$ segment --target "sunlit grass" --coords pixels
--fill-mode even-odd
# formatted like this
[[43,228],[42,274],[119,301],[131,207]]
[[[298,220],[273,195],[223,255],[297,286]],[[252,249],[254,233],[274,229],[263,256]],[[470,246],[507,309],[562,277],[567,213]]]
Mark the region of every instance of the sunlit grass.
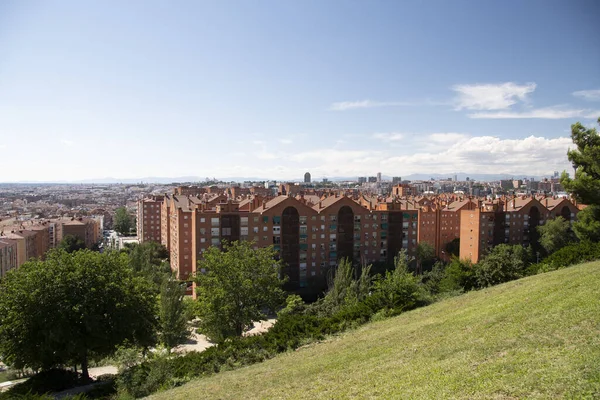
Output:
[[179,388],[154,395],[152,399],[270,399],[285,398],[310,399],[377,398],[436,399],[456,398],[475,399],[495,399],[600,398],[600,261],[528,278],[453,298],[380,322],[369,324],[323,343],[316,344],[282,355],[263,363],[197,380]]

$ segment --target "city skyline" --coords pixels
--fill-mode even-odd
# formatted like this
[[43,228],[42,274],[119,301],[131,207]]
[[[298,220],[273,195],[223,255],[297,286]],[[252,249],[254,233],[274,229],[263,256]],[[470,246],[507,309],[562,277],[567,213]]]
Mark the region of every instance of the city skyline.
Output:
[[156,2],[103,3],[11,1],[0,4],[0,50],[4,56],[0,66],[0,147],[4,167],[0,182],[46,182],[181,176],[249,177],[300,180],[306,171],[317,177],[389,175],[479,173],[550,177],[553,171],[572,170],[565,153],[572,145],[569,126],[578,121],[590,127],[600,115],[600,53],[596,42],[600,29],[594,19],[600,7],[595,1],[582,0],[573,2],[545,1],[489,3],[432,1],[425,4],[407,3],[316,2],[288,3],[267,2],[224,4],[181,1],[173,5]]

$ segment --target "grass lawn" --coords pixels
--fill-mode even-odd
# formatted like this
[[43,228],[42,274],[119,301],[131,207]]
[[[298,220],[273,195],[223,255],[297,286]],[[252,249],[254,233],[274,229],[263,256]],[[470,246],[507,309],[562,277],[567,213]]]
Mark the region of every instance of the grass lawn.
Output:
[[281,355],[263,363],[193,381],[181,387],[154,395],[150,399],[342,399],[346,398],[467,399],[497,399],[600,398],[600,262],[593,262],[520,280],[453,298],[383,321],[372,323],[324,342]]

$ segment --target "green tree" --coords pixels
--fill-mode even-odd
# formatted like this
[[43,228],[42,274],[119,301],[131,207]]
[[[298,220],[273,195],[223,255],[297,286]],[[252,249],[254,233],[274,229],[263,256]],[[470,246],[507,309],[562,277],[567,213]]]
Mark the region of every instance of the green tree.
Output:
[[444,275],[439,284],[439,288],[440,292],[467,291],[471,290],[477,287],[477,280],[475,276],[475,269],[473,264],[467,260],[461,260],[457,257],[453,257],[449,265],[444,269]]
[[578,214],[578,220],[574,223],[573,230],[580,240],[588,240],[597,241],[600,237],[600,136],[595,128],[587,128],[578,122],[571,126],[571,136],[576,148],[568,151],[568,159],[572,162],[576,174],[572,180],[565,170],[561,177],[561,183],[567,191],[573,195],[577,201],[589,206]]
[[169,350],[174,347],[184,342],[191,335],[187,323],[187,318],[185,305],[183,301],[185,293],[185,284],[171,278],[164,280],[161,286],[159,309],[160,331],[160,340]]
[[445,247],[446,252],[449,257],[453,257],[451,256],[457,257],[459,256],[460,248],[460,238],[456,238],[449,242],[447,243]]
[[435,251],[432,245],[427,242],[419,242],[416,249],[416,273],[420,275],[423,271],[423,267],[432,264],[435,256]]
[[16,368],[48,369],[64,366],[80,365],[84,376],[88,378],[88,364],[90,360],[97,360],[112,354],[118,345],[126,341],[134,345],[149,346],[155,343],[156,311],[156,300],[146,281],[135,276],[129,267],[127,256],[116,252],[100,253],[84,250],[69,254],[61,249],[49,252],[45,261],[33,260],[10,272],[0,283],[0,359]]
[[429,301],[429,297],[424,287],[419,284],[419,279],[408,270],[409,257],[404,249],[394,259],[394,270],[387,271],[385,275],[374,281],[373,286],[373,301],[377,302],[379,308],[389,309],[396,313],[403,311],[412,309],[419,305],[424,305]]
[[327,314],[331,315],[338,311],[345,306],[351,306],[361,301],[369,295],[372,279],[370,272],[371,265],[365,266],[359,269],[355,268],[349,259],[345,258],[340,260],[336,269],[331,271],[328,277],[328,290],[323,300],[323,305],[322,310]]
[[282,266],[280,261],[275,260],[276,252],[272,247],[253,249],[253,243],[244,241],[225,243],[222,251],[217,247],[209,247],[198,264],[198,271],[206,271],[196,275],[198,310],[201,331],[213,341],[221,342],[227,338],[239,336],[252,326],[253,322],[266,319],[269,312],[274,312],[284,299],[284,293],[281,287],[285,280],[279,278]]
[[577,221],[574,223],[572,228],[577,238],[583,241],[600,242],[600,205],[589,205],[577,214]]
[[80,238],[76,236],[72,235],[65,235],[57,247],[64,250],[69,253],[71,253],[86,248],[85,242]]
[[129,235],[132,228],[134,226],[132,216],[130,215],[125,207],[120,207],[115,210],[114,220],[113,224],[115,231],[122,235]]
[[545,224],[537,227],[537,230],[539,234],[539,243],[546,252],[547,254],[551,254],[570,243],[574,240],[573,233],[571,229],[570,222],[559,216],[559,217],[547,220]]
[[168,261],[169,254],[166,248],[162,245],[155,242],[146,242],[141,244],[128,244],[124,250],[129,256],[129,264],[136,274],[140,275],[154,283],[157,294],[164,280],[168,278],[173,274]]
[[492,249],[479,263],[475,265],[475,273],[479,286],[484,287],[490,286],[524,277],[531,257],[531,249],[516,245],[500,244]]

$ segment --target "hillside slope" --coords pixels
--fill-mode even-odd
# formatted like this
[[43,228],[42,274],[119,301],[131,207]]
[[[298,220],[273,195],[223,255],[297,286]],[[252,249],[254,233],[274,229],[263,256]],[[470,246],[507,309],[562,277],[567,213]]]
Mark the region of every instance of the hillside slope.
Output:
[[428,399],[463,398],[473,399],[554,398],[600,398],[600,261],[528,278],[457,297],[383,321],[369,324],[334,339],[282,355],[263,363],[197,380],[179,388],[154,395],[151,399],[294,399],[387,398]]

